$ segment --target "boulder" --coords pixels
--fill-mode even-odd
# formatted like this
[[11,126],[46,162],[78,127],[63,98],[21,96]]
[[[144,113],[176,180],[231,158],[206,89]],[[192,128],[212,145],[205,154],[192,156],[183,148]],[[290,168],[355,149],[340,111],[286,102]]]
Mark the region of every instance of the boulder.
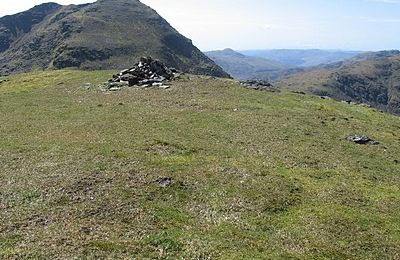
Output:
[[365,135],[351,135],[346,138],[346,140],[356,143],[357,144],[367,145],[365,144],[373,145],[377,145],[380,143],[372,139]]

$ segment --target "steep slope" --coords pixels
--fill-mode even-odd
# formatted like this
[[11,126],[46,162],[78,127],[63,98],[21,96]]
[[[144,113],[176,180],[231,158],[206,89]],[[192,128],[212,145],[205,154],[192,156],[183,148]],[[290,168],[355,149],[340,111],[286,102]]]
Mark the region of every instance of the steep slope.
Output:
[[348,61],[338,63],[314,68],[306,72],[297,74],[289,77],[279,82],[277,86],[283,89],[299,90],[314,94],[325,96],[329,96],[338,100],[349,100],[360,103],[366,103],[375,107],[391,113],[400,114],[400,52],[396,51],[385,51],[381,52],[363,54]]
[[241,51],[241,53],[250,56],[265,58],[270,60],[274,60],[292,67],[309,67],[336,62],[342,61],[354,57],[362,52],[356,51],[340,51],[330,50],[308,49],[277,49],[275,50],[249,50]]
[[[54,4],[47,4],[36,7],[26,12],[12,16],[4,17],[0,19],[1,44],[2,48],[0,55],[0,73],[5,74],[20,71],[27,71],[33,68],[59,68],[74,67],[84,69],[121,69],[129,66],[142,56],[152,56],[161,60],[169,66],[188,72],[223,77],[229,76],[211,60],[198,50],[191,41],[180,34],[152,9],[137,0],[100,0],[92,4],[61,6]],[[13,31],[9,24],[15,24],[14,20],[20,21],[22,25]]]
[[61,8],[61,6],[55,3],[47,3],[35,7],[25,12],[14,15],[7,16],[0,18],[0,53],[5,51],[10,48],[11,44],[23,35],[28,33],[31,31],[33,26],[43,21],[47,15],[55,12]]
[[276,61],[268,60],[263,58],[247,56],[235,51],[231,49],[222,50],[206,52],[205,54],[210,58],[227,72],[235,78],[243,80],[254,79],[261,79],[270,81],[275,80],[280,77],[288,68],[287,66]]

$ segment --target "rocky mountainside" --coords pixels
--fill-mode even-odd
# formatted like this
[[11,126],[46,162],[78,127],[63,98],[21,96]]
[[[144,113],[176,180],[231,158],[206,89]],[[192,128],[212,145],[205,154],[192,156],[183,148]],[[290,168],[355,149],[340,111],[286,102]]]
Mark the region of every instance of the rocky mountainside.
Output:
[[209,57],[220,66],[227,72],[235,78],[242,80],[258,79],[272,81],[277,79],[283,75],[287,75],[285,73],[289,68],[288,66],[279,62],[258,57],[253,57],[242,54],[231,49],[224,49],[226,50],[221,50],[206,52],[205,54]]
[[129,67],[142,56],[150,56],[159,59],[167,65],[186,72],[223,77],[230,76],[193,45],[191,41],[180,34],[165,20],[149,7],[136,0],[100,0],[91,4],[62,6],[54,3],[43,4],[21,13],[0,18],[0,75],[40,68],[54,68],[58,69],[72,67],[83,69],[120,69]]
[[331,97],[338,100],[352,101],[358,103],[365,103],[388,112],[396,114],[400,114],[400,51],[383,51],[379,52],[362,54],[354,58],[347,61],[324,66],[316,67],[306,72],[293,75],[276,84],[279,88],[305,92],[318,95]]

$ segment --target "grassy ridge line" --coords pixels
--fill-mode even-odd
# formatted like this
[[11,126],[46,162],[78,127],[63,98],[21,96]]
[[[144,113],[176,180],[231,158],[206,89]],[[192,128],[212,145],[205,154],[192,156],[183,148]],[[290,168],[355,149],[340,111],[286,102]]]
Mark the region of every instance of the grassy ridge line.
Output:
[[[231,80],[214,80],[204,77],[181,78],[169,91],[154,89],[139,90],[125,89],[120,92],[105,94],[93,89],[85,90],[82,86],[85,82],[99,83],[110,77],[108,72],[51,71],[11,76],[8,81],[0,84],[0,184],[0,258],[101,257],[198,258],[242,259],[247,258],[320,258],[357,259],[397,258],[400,251],[400,219],[399,164],[395,161],[400,153],[399,118],[362,107],[352,106],[329,100],[283,92],[279,94],[245,90]],[[358,146],[343,140],[346,134],[362,132],[382,142],[380,146]],[[172,176],[174,184],[163,190],[151,182],[161,176]]]

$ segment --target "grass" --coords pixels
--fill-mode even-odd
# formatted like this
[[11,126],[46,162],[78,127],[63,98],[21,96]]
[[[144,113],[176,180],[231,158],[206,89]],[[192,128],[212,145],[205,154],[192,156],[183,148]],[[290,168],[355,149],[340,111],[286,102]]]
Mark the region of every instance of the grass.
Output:
[[[88,90],[84,86],[88,81],[94,85],[107,79],[113,73],[101,71],[88,72],[65,70],[17,74],[0,80],[0,258],[117,258],[202,259],[398,259],[400,255],[400,166],[397,158],[400,153],[399,118],[364,107],[285,92],[271,93],[246,90],[233,81],[187,75],[175,82],[169,90],[149,89],[140,90],[130,89],[109,93],[100,92],[94,87]],[[366,134],[382,143],[377,146],[360,146],[343,140],[348,134]],[[164,176],[172,177],[173,184],[165,188],[158,187],[153,181]]]

